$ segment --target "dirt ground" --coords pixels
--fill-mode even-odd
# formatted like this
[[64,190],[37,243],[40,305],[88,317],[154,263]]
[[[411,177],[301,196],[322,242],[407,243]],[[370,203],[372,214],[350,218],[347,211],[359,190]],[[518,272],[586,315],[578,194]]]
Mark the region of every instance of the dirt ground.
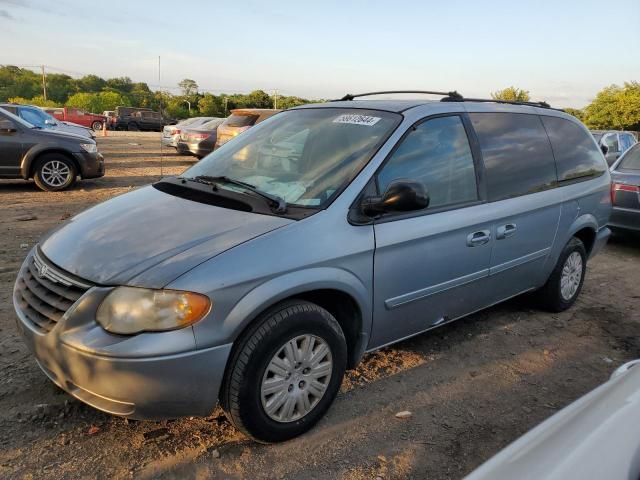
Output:
[[[310,433],[284,444],[266,446],[253,443],[234,430],[219,410],[208,417],[154,423],[128,421],[98,412],[55,388],[39,369],[18,336],[10,294],[21,261],[40,235],[91,205],[157,179],[161,173],[159,134],[138,134],[97,139],[106,159],[107,175],[101,179],[79,182],[70,192],[42,193],[30,182],[0,180],[0,478],[254,478],[340,478],[347,479],[398,478],[445,479],[462,477],[523,433],[602,382],[621,363],[640,356],[640,239],[631,237],[614,238],[602,253],[590,262],[584,289],[574,308],[555,316],[538,310],[525,299],[513,300],[371,355],[346,378],[340,395],[326,417]],[[190,157],[179,157],[164,148],[164,174],[177,174],[194,162]],[[405,409],[413,413],[409,419],[398,420],[394,414]]]

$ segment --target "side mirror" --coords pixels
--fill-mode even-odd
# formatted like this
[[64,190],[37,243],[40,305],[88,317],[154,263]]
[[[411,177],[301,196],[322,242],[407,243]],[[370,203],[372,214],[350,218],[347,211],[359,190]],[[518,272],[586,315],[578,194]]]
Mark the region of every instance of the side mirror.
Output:
[[0,119],[0,133],[12,133],[17,131],[16,128],[15,124],[10,120],[4,119]]
[[609,150],[608,146],[603,144],[600,147],[603,154],[604,155],[606,156],[608,154]]
[[53,126],[57,125],[57,122],[55,120],[51,119],[46,119],[44,123],[46,124],[44,125],[49,125]]
[[362,203],[362,211],[368,216],[375,216],[381,214],[392,212],[407,212],[421,210],[427,208],[430,200],[426,189],[422,183],[412,180],[402,179],[391,182],[384,193],[381,197],[374,196],[365,198]]

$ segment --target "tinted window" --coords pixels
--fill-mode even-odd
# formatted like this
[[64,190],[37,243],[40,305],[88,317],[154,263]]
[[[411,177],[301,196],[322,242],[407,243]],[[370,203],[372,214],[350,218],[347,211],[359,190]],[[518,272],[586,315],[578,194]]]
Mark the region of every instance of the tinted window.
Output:
[[636,145],[636,146],[627,152],[622,160],[620,164],[619,169],[640,170],[640,145]]
[[41,127],[45,126],[44,120],[45,122],[44,112],[37,112],[32,109],[24,108],[20,108],[19,113],[20,117],[32,124]]
[[635,141],[635,137],[634,137],[630,134],[621,134],[621,139],[623,151],[625,151],[629,148],[634,145]]
[[534,115],[506,113],[471,113],[470,117],[479,139],[486,171],[488,195],[490,201],[494,201],[540,191],[552,187],[557,181],[555,165],[549,141],[540,118]]
[[563,181],[581,177],[588,177],[601,174],[606,168],[601,152],[585,130],[578,125],[568,120],[562,118],[543,116],[542,120],[551,142],[557,166],[558,180]]
[[476,180],[474,164],[466,133],[460,117],[456,116],[450,116],[432,119],[418,125],[416,129],[408,134],[378,175],[379,190],[383,193],[391,182],[398,179],[411,179],[420,181],[425,185],[430,197],[429,208],[439,207],[476,200],[477,196]]
[[603,144],[607,146],[608,148],[608,153],[618,152],[619,150],[619,145],[618,141],[617,134],[609,134],[604,137],[604,139]]
[[234,113],[226,119],[225,125],[231,127],[239,127],[250,126],[254,124],[258,118],[258,115],[250,114],[238,114]]

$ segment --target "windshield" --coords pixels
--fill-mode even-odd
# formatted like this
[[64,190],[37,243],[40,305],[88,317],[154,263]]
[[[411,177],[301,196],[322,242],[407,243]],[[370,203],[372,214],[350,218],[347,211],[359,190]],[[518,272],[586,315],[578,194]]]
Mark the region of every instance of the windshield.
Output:
[[217,128],[224,120],[225,119],[213,119],[204,123],[200,126],[198,128],[205,130],[212,130]]
[[[330,201],[332,197],[351,181],[401,121],[401,116],[395,113],[367,110],[328,108],[310,108],[283,112],[259,124],[216,150],[184,173],[182,177],[209,176],[213,177],[224,176],[251,184],[261,191],[284,199],[287,203],[300,206],[322,207]],[[230,185],[224,185],[224,188],[237,189]]]
[[46,128],[51,127],[44,122],[47,120],[52,120],[52,125],[56,123],[54,119],[43,111],[39,109],[33,108],[26,108],[24,107],[20,109],[20,115],[23,119],[32,124],[41,128]]
[[36,126],[28,122],[6,110],[0,107],[0,111],[2,111],[8,119],[21,125],[26,128],[36,128]]

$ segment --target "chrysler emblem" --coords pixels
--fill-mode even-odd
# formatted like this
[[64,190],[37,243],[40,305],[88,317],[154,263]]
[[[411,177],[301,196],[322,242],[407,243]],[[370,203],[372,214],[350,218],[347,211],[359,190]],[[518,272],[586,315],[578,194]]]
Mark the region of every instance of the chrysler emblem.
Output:
[[44,278],[47,275],[48,269],[47,265],[43,264],[42,264],[39,269],[38,271],[38,275],[40,278]]

